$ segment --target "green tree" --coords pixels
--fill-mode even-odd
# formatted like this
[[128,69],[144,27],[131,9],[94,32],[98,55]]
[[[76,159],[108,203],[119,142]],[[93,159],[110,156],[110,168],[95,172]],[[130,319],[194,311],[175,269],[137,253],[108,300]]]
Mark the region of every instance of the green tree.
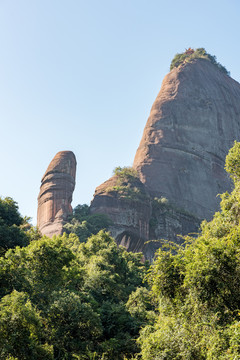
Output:
[[34,308],[26,293],[14,291],[12,293],[2,298],[0,304],[0,359],[7,359],[32,360],[53,359],[53,350],[51,346],[43,341],[44,337],[42,319],[39,312]]
[[231,194],[226,193],[221,196],[221,211],[216,213],[212,221],[208,222],[204,221],[201,226],[201,232],[197,238],[186,237],[185,245],[174,252],[161,249],[158,251],[156,259],[149,272],[147,278],[158,306],[158,310],[154,324],[145,326],[138,340],[142,350],[142,360],[167,359],[197,359],[240,359],[240,335],[239,318],[240,300],[239,296],[240,290],[240,227],[239,223],[240,205],[239,191],[240,181],[240,144],[236,143],[230,151],[226,159],[226,168],[234,181],[234,188]]
[[4,198],[6,199],[0,198],[0,255],[4,255],[5,251],[16,246],[26,246],[29,242],[29,238],[24,230],[24,225],[26,230],[27,219],[22,218],[18,210],[18,207],[15,201],[9,197]]
[[[67,268],[75,257],[75,256],[71,250],[66,244],[67,242],[65,238],[57,237],[50,239],[46,237],[36,241],[32,241],[28,246],[23,248],[17,247],[13,250],[9,250],[5,255],[5,257],[0,259],[0,274],[1,294],[4,295],[14,290],[23,291],[28,293],[32,301],[38,303],[38,305],[48,303],[48,299],[52,292],[62,286],[66,280],[68,273]],[[73,241],[71,237],[71,243]]]
[[[124,248],[118,247],[113,239],[103,231],[90,237],[86,243],[81,243],[75,234],[56,236],[51,239],[44,237],[38,240],[32,240],[28,246],[8,250],[0,260],[0,274],[1,296],[3,301],[15,293],[20,294],[24,293],[24,303],[31,304],[31,308],[39,317],[38,327],[42,337],[35,337],[35,345],[42,347],[48,344],[54,359],[102,359],[121,359],[135,353],[139,350],[135,340],[139,333],[142,321],[129,311],[127,304],[130,295],[139,287],[143,287],[142,281],[147,268],[142,261],[142,254],[136,254],[128,253]],[[5,322],[6,333],[11,333],[11,322]],[[19,330],[24,330],[24,322],[19,322]],[[7,338],[6,335],[3,339],[3,346],[7,346]],[[14,353],[10,352],[11,356],[18,356]],[[26,347],[33,346],[28,342]]]
[[81,242],[86,242],[87,238],[94,234],[97,234],[100,230],[108,228],[112,223],[108,216],[104,214],[91,214],[90,209],[88,205],[84,204],[85,205],[78,205],[73,211],[73,215],[70,216],[68,222],[64,225],[64,229],[67,234],[73,233],[77,235]]
[[49,335],[49,340],[54,349],[54,358],[59,359],[71,359],[78,356],[80,357],[87,353],[92,353],[99,348],[98,341],[102,334],[102,326],[99,315],[93,308],[92,304],[94,301],[90,297],[79,292],[78,293],[66,290],[61,290],[52,294],[52,300],[50,306],[48,307],[47,326],[47,331]]

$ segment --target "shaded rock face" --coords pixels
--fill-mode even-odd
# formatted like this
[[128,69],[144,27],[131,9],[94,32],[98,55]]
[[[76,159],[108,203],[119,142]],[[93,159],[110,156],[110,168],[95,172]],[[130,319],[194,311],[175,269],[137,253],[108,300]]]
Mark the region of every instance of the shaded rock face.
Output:
[[[193,236],[198,232],[200,225],[200,220],[194,216],[186,212],[171,205],[155,205],[155,201],[153,201],[152,206],[152,215],[150,220],[149,235],[149,239],[153,239],[153,241],[149,241],[143,250],[146,259],[152,261],[155,253],[158,248],[162,245],[165,240],[169,240],[177,244],[182,244],[184,240],[183,236],[189,234]],[[155,239],[161,240],[156,242]]]
[[240,140],[240,84],[221,72],[212,64],[208,60],[198,59],[192,63],[188,63],[174,69],[164,78],[161,89],[152,107],[150,115],[144,130],[143,136],[135,157],[133,167],[138,170],[141,179],[152,197],[159,197],[164,196],[179,207],[185,209],[200,218],[210,219],[214,213],[218,209],[219,201],[217,194],[230,190],[231,184],[230,180],[224,169],[225,158],[235,139]]
[[75,187],[76,163],[75,155],[70,151],[62,151],[57,153],[46,170],[41,182],[40,192],[38,198],[38,205],[37,224],[41,233],[50,237],[54,235],[62,234],[64,225],[67,219],[68,215],[72,213],[72,209],[71,205],[73,192]]
[[132,199],[125,194],[122,194],[117,191],[111,190],[118,183],[117,176],[114,176],[98,187],[96,189],[90,208],[91,213],[102,213],[108,216],[112,221],[113,225],[108,229],[113,237],[115,238],[118,245],[122,245],[126,247],[128,251],[139,252],[143,250],[144,244],[149,238],[149,223],[151,212],[150,198],[145,189],[145,187],[140,180],[135,180],[131,187],[139,190],[143,199]]

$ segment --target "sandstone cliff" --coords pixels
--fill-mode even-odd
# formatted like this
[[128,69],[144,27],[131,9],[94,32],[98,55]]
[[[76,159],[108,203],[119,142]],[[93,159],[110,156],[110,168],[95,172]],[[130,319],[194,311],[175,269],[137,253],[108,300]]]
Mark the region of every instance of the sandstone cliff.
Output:
[[115,175],[105,182],[96,189],[93,200],[91,204],[91,213],[102,213],[107,215],[111,219],[113,224],[109,228],[111,235],[115,238],[117,243],[126,247],[128,251],[138,252],[142,251],[144,247],[144,243],[149,239],[149,224],[151,213],[151,209],[150,198],[145,188],[145,187],[137,177],[120,179],[118,175]]
[[[114,175],[96,189],[89,212],[106,214],[113,222],[109,229],[117,243],[125,246],[130,251],[143,251],[146,258],[151,260],[160,243],[150,240],[163,239],[181,242],[179,235],[185,235],[191,232],[196,232],[202,219],[210,219],[219,206],[218,194],[231,189],[231,182],[224,168],[225,158],[235,139],[240,141],[240,85],[226,74],[220,71],[221,67],[215,65],[205,58],[195,58],[176,67],[164,78],[161,89],[153,105],[138,149],[134,161],[133,168],[117,168]],[[71,211],[71,201],[75,183],[76,160],[73,152],[60,152],[53,159],[43,177],[38,200],[38,225],[42,233],[49,236],[62,233],[64,224]]]
[[[104,189],[112,179],[97,188],[91,207],[92,211],[104,213],[110,216],[115,223],[110,230],[120,244],[124,244],[130,250],[144,252],[146,258],[151,259],[155,251],[160,245],[154,242],[144,245],[144,240],[158,239],[163,238],[175,241],[182,241],[176,235],[196,232],[202,219],[210,219],[219,206],[219,199],[216,195],[231,189],[231,182],[224,169],[225,158],[235,139],[240,141],[240,84],[222,72],[207,59],[194,59],[175,68],[164,78],[161,89],[152,107],[143,135],[141,142],[135,157],[133,167],[138,173],[147,193],[151,195],[151,203],[134,204],[130,202],[126,203],[117,193],[113,198]],[[154,202],[158,201],[163,197],[168,199],[168,205],[154,206]],[[143,237],[139,227],[135,225],[139,221],[146,230]],[[130,212],[138,220],[130,222]]]
[[72,195],[75,186],[76,164],[75,155],[70,151],[62,151],[57,153],[46,170],[41,182],[40,192],[38,198],[38,207],[37,224],[41,233],[50,237],[55,234],[57,235],[62,234],[64,225],[67,219],[68,215],[72,213],[71,200],[72,202]]
[[203,59],[197,59],[190,63],[184,64],[174,69],[164,78],[161,89],[152,107],[143,135],[142,139],[134,160],[134,166],[140,174],[140,178],[147,188],[153,198],[164,196],[179,207],[187,210],[200,218],[210,219],[213,214],[218,208],[219,201],[218,194],[230,189],[231,183],[224,169],[225,159],[227,153],[234,141],[240,139],[240,84],[221,72],[210,61]]

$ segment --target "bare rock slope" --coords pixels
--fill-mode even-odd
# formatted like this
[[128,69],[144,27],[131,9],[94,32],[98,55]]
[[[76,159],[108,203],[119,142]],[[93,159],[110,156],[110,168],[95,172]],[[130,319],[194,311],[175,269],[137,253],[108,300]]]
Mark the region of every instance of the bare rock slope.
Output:
[[219,200],[216,195],[230,189],[230,181],[224,169],[225,158],[235,139],[240,140],[240,84],[224,74],[209,61],[204,59],[197,59],[190,63],[184,64],[174,69],[164,78],[161,89],[152,107],[149,118],[145,127],[140,145],[136,153],[133,166],[140,174],[140,178],[147,188],[152,197],[165,197],[178,206],[199,217],[209,219],[218,208]]
[[67,219],[68,215],[72,213],[71,200],[72,202],[72,196],[75,186],[76,164],[75,155],[70,151],[62,151],[57,153],[49,165],[42,179],[41,183],[40,192],[38,198],[38,207],[37,224],[41,233],[50,237],[55,234],[57,235],[62,234],[64,225]]
[[[118,170],[116,174],[96,189],[90,208],[91,213],[104,213],[113,221],[109,229],[119,245],[123,245],[130,251],[143,251],[146,258],[151,260],[160,244],[151,240],[164,238],[177,242],[181,241],[178,235],[197,231],[202,219],[210,219],[218,209],[220,200],[218,194],[231,189],[231,182],[224,168],[225,158],[234,141],[240,139],[240,84],[221,71],[207,59],[196,58],[175,68],[164,78],[161,89],[153,105],[138,149],[134,160],[133,169],[127,168]],[[62,233],[64,224],[72,210],[71,203],[75,183],[76,161],[74,154],[68,150],[58,153],[51,162],[43,178],[38,199],[38,225],[42,233],[49,236]]]
[[[220,200],[218,194],[231,189],[231,182],[224,168],[225,158],[234,141],[240,139],[240,84],[222,72],[207,59],[196,59],[191,62],[185,63],[174,69],[164,78],[161,89],[153,105],[138,149],[134,161],[133,168],[138,172],[141,181],[145,186],[145,192],[150,194],[151,202],[146,213],[142,206],[128,202],[128,204],[120,197],[111,200],[106,192],[100,192],[106,182],[97,189],[91,207],[92,211],[105,213],[114,218],[114,224],[111,228],[112,235],[118,238],[118,243],[124,243],[124,234],[129,234],[126,246],[129,250],[135,248],[144,252],[146,258],[151,259],[159,243],[150,242],[146,247],[143,240],[147,240],[163,238],[178,242],[177,235],[197,231],[201,219],[211,219],[212,215],[218,210]],[[135,226],[134,235],[129,230],[129,217],[126,215],[134,209],[135,219],[145,219],[145,226],[148,230],[143,237],[139,226]],[[168,200],[167,206],[161,203],[161,197]],[[141,244],[141,246],[133,246],[133,244]]]

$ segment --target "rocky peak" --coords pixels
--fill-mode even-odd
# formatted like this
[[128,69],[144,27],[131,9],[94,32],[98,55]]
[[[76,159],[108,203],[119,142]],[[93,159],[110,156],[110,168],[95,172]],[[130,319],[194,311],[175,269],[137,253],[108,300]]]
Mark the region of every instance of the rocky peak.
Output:
[[164,78],[161,89],[152,107],[149,118],[145,127],[141,141],[135,157],[133,167],[139,172],[141,180],[144,184],[152,197],[165,197],[178,206],[199,217],[209,219],[218,208],[219,200],[216,195],[230,189],[231,183],[229,178],[224,169],[225,157],[235,139],[240,140],[240,84],[222,72],[207,59],[194,59],[175,68]]
[[75,186],[76,164],[76,158],[72,151],[62,151],[57,153],[49,165],[42,179],[41,183],[40,192],[38,198],[38,207],[37,224],[41,233],[48,236],[62,234],[64,225],[67,219],[68,215],[72,213],[71,200],[72,202],[72,196]]
[[[224,169],[226,155],[233,144],[234,140],[240,140],[240,84],[233,80],[223,66],[216,62],[216,58],[206,53],[205,49],[189,49],[183,54],[177,54],[171,65],[172,70],[164,78],[161,89],[153,105],[138,149],[134,161],[133,168],[116,168],[115,174],[96,189],[89,212],[106,214],[113,222],[108,229],[119,244],[134,252],[142,251],[147,259],[152,259],[155,251],[162,243],[148,240],[165,239],[177,242],[183,241],[177,236],[197,232],[201,219],[210,219],[219,206],[218,194],[231,189],[231,181]],[[38,200],[38,225],[42,233],[49,235],[61,233],[66,219],[71,210],[71,200],[75,182],[76,160],[72,152],[60,152],[53,159],[43,177]]]

